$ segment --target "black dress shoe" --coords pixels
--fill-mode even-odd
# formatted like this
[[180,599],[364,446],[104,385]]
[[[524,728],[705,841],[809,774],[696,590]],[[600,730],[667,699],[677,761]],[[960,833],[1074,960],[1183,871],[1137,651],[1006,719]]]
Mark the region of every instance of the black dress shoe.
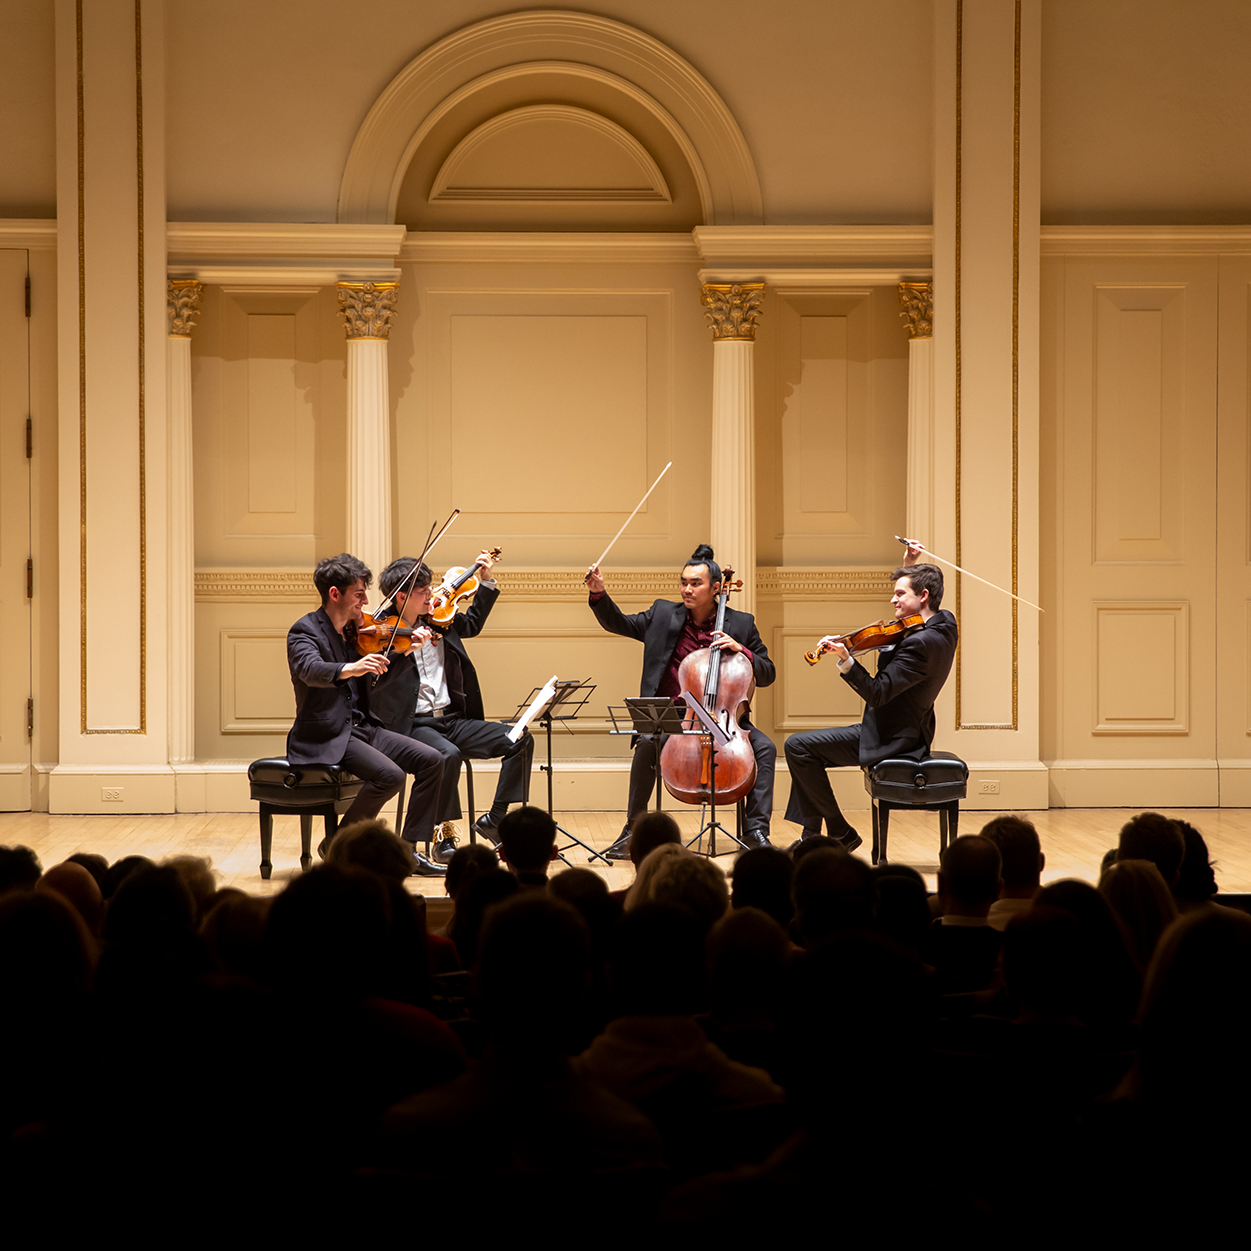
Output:
[[444,877],[447,871],[446,866],[432,861],[410,844],[406,844],[410,851],[412,859],[411,875],[430,877]]
[[849,825],[843,833],[836,837],[835,841],[846,851],[850,853],[853,852],[862,845],[863,840],[853,827]]
[[623,829],[622,835],[601,854],[608,860],[625,861],[630,860],[630,832],[628,826]]
[[488,813],[477,818],[472,828],[475,835],[484,839],[493,847],[499,847],[500,841],[497,825],[492,819]]
[[770,840],[768,828],[762,827],[760,828],[744,830],[741,840],[747,849],[773,846]]
[[459,841],[459,828],[451,821],[439,825],[434,831],[432,859],[440,864],[446,865],[454,854]]

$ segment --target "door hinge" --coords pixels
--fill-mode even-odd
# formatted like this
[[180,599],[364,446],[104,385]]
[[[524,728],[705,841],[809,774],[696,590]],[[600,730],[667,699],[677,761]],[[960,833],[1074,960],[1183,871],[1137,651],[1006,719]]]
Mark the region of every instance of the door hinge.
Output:
[[26,457],[28,460],[32,458],[33,438],[33,424],[32,419],[29,415],[26,420]]
[[25,279],[25,314],[26,318],[30,318],[31,314],[31,285],[29,273]]
[[28,698],[27,705],[27,729],[28,737],[33,735],[33,728],[34,720],[33,711],[34,703],[33,698]]
[[33,558],[28,558],[27,565],[27,586],[26,591],[28,600],[33,598]]

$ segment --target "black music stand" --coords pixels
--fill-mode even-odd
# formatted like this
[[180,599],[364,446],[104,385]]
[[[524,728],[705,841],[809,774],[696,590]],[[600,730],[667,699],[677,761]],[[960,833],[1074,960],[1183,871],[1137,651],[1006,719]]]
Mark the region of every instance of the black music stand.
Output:
[[[706,854],[713,859],[716,855],[716,833],[719,829],[733,843],[737,844],[740,849],[747,850],[747,845],[740,838],[726,829],[717,818],[716,760],[718,748],[723,746],[729,741],[729,737],[717,721],[692,692],[684,690],[680,697],[687,705],[699,723],[696,727],[682,730],[683,734],[704,736],[710,738],[711,752],[709,814],[696,836],[686,844],[688,848],[697,843],[697,854]],[[707,853],[702,852],[702,841],[705,833],[709,834],[709,848]]]
[[[553,721],[567,722],[575,719],[586,705],[592,692],[597,688],[587,680],[556,680],[554,692],[532,717],[546,732],[547,763],[538,767],[547,774],[548,814],[554,818],[552,735]],[[570,841],[564,848],[557,848],[558,857],[568,866],[573,866],[563,853],[576,845],[591,853],[588,861],[592,864],[597,857],[612,868],[611,862],[601,853],[556,823],[556,830]],[[510,724],[519,720],[544,688],[539,685],[519,704],[516,716],[506,719]]]
[[[651,697],[626,697],[623,708],[609,706],[608,712],[614,727],[609,733],[615,735],[629,735],[652,740],[657,745],[656,760],[656,811],[662,810],[663,788],[659,764],[659,748],[661,740],[668,735],[683,733],[683,724],[686,714],[684,709],[670,697],[655,696]],[[628,725],[623,722],[627,713],[630,719]]]

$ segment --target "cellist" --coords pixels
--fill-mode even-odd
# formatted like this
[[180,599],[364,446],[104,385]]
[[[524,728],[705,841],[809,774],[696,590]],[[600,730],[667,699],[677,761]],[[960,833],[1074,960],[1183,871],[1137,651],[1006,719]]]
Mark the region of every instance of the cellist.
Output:
[[[727,608],[724,633],[714,633],[716,598],[723,577],[710,546],[701,545],[682,568],[680,579],[682,603],[659,599],[643,613],[624,614],[608,595],[598,563],[588,570],[589,604],[601,626],[609,632],[643,641],[644,651],[640,696],[679,696],[678,669],[684,657],[703,647],[740,652],[751,658],[757,688],[772,685],[777,674],[751,614]],[[757,766],[757,781],[746,799],[746,816],[743,840],[748,847],[769,845],[776,749],[768,737],[746,721]],[[621,835],[603,854],[611,860],[629,860],[630,820],[646,809],[655,783],[655,771],[660,745],[644,738],[636,741],[630,776],[626,824]]]

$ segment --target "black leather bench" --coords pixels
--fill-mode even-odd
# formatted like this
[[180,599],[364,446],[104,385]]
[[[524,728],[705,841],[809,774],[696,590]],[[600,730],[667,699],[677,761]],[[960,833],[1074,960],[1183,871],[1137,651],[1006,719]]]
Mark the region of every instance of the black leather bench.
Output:
[[887,759],[864,769],[865,786],[872,803],[872,859],[874,864],[886,862],[889,815],[892,810],[904,808],[939,812],[940,854],[958,835],[959,801],[967,796],[968,765],[952,753],[938,751],[921,760],[898,758]]
[[365,782],[341,768],[316,765],[293,766],[284,758],[265,758],[253,762],[248,769],[251,798],[260,803],[261,878],[269,880],[272,868],[271,857],[274,815],[295,815],[300,817],[301,841],[301,868],[307,870],[312,864],[311,838],[313,817],[324,817],[326,840],[332,839],[337,828],[339,816],[349,808]]

